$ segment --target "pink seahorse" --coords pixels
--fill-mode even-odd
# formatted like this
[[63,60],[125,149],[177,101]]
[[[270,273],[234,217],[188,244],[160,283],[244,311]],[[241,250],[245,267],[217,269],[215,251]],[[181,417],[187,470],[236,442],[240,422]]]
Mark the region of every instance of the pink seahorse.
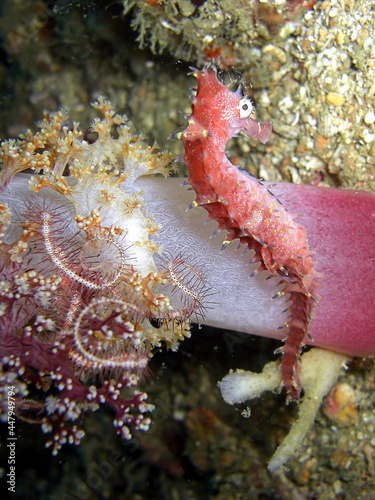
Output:
[[192,113],[188,118],[189,125],[186,130],[178,134],[186,149],[182,160],[187,164],[190,175],[188,181],[196,192],[196,199],[191,206],[202,206],[208,211],[209,217],[219,223],[218,230],[227,230],[227,237],[223,247],[236,238],[256,252],[251,262],[260,262],[257,272],[265,269],[273,276],[279,276],[284,286],[278,294],[290,294],[290,317],[286,325],[287,333],[285,344],[279,351],[283,353],[282,366],[283,379],[288,395],[292,398],[299,398],[301,386],[299,379],[299,361],[300,351],[308,332],[308,326],[314,305],[318,297],[316,293],[317,284],[315,279],[320,276],[315,270],[304,226],[296,220],[297,216],[289,212],[265,186],[247,172],[232,164],[226,155],[226,145],[233,136],[242,132],[265,143],[269,140],[272,126],[270,121],[259,123],[251,117],[253,109],[250,99],[244,97],[240,89],[234,92],[218,80],[215,70],[195,70],[193,74],[198,79],[197,93],[193,98]]

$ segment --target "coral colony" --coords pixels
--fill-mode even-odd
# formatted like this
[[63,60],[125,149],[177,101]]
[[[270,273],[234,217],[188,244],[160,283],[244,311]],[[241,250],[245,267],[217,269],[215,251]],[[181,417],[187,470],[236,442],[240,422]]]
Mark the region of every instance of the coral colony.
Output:
[[[17,396],[16,409],[19,417],[41,424],[44,431],[53,433],[48,443],[55,454],[65,442],[79,442],[83,434],[73,423],[84,411],[95,411],[102,402],[111,405],[116,412],[115,427],[122,436],[129,438],[133,429],[147,429],[151,420],[145,415],[153,409],[137,386],[147,372],[147,364],[156,347],[163,343],[174,350],[189,331],[189,320],[284,340],[282,360],[267,364],[261,374],[239,371],[228,374],[219,385],[225,401],[233,405],[259,396],[266,390],[278,391],[286,387],[289,399],[296,398],[304,391],[298,420],[268,465],[271,471],[287,462],[313,424],[317,410],[349,356],[375,355],[375,318],[370,291],[375,287],[373,231],[375,197],[369,193],[279,184],[270,189],[231,164],[225,154],[225,145],[232,135],[241,131],[265,144],[270,137],[271,123],[260,124],[252,118],[252,103],[238,90],[234,93],[218,81],[214,71],[194,71],[199,83],[187,129],[176,136],[182,139],[192,187],[197,193],[180,186],[181,179],[166,179],[171,169],[169,156],[146,146],[132,131],[125,117],[115,114],[108,101],[101,99],[94,105],[105,117],[94,121],[89,142],[75,125],[70,129],[63,125],[67,117],[63,113],[47,114],[36,132],[2,144],[1,242],[1,331],[2,385],[13,384]],[[317,346],[299,359],[304,344]],[[291,209],[287,212],[273,193],[284,194],[283,203]],[[307,212],[302,224],[293,213]],[[232,239],[238,239],[243,251],[237,251]],[[348,263],[355,263],[355,273]]]
[[[63,125],[68,117],[63,113],[46,113],[37,133],[28,132],[17,140],[2,143],[1,204],[0,288],[1,370],[2,387],[12,384],[16,396],[16,413],[20,418],[41,424],[42,430],[52,435],[47,443],[55,455],[64,443],[78,443],[84,434],[74,423],[83,412],[97,410],[100,404],[107,403],[116,411],[114,424],[121,437],[131,438],[131,429],[147,430],[151,421],[146,415],[154,408],[146,402],[147,395],[136,388],[147,372],[147,366],[155,348],[162,343],[173,349],[189,332],[189,320],[192,314],[201,316],[206,289],[201,275],[180,257],[160,253],[157,266],[153,258],[160,248],[149,239],[159,228],[154,219],[146,214],[142,195],[133,188],[138,176],[158,173],[168,177],[170,156],[145,145],[141,138],[135,136],[125,118],[114,113],[108,100],[100,99],[93,106],[104,115],[92,123],[91,130],[96,137],[92,143],[85,141],[76,123],[71,130]],[[33,172],[33,176],[15,175],[25,170]],[[126,398],[121,391],[128,388]]]

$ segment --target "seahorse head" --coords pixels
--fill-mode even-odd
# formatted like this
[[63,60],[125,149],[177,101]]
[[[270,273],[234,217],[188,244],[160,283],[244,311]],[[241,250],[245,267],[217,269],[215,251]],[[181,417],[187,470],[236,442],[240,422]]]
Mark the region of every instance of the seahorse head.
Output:
[[272,128],[271,122],[267,121],[263,123],[259,123],[251,116],[254,111],[254,106],[250,98],[244,96],[240,87],[235,91],[230,90],[230,88],[219,81],[214,70],[203,69],[202,71],[194,70],[192,74],[197,78],[197,92],[193,99],[193,116],[194,122],[214,136],[220,136],[223,142],[227,141],[232,137],[242,131],[247,135],[258,139],[264,143],[269,140]]
[[238,102],[235,116],[231,122],[231,126],[237,129],[237,133],[241,131],[250,137],[254,137],[264,143],[268,142],[272,131],[272,122],[269,120],[263,123],[258,122],[251,116],[254,112],[254,107],[250,98],[243,96],[240,90],[236,92],[231,92],[233,95],[238,96]]

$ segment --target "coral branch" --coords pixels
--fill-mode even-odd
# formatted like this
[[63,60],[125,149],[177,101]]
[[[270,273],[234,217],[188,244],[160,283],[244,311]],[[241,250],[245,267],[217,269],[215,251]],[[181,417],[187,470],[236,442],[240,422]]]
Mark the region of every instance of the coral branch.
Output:
[[[271,472],[284,465],[295,452],[312,427],[318,410],[324,397],[329,391],[337,379],[341,368],[350,358],[344,355],[320,349],[314,349],[302,355],[300,379],[305,392],[303,400],[299,406],[299,417],[292,427],[288,435],[276,451],[269,463],[268,467]],[[269,362],[260,374],[238,370],[227,375],[219,384],[223,398],[229,404],[241,403],[259,397],[266,391],[278,391],[282,383],[282,375],[279,362]]]

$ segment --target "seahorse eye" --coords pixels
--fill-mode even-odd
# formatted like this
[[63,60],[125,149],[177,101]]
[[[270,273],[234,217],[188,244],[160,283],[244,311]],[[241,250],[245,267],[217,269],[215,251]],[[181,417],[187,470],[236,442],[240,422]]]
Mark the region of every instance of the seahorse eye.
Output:
[[249,117],[251,115],[253,108],[252,104],[250,99],[246,98],[243,98],[239,101],[240,117],[242,119]]

